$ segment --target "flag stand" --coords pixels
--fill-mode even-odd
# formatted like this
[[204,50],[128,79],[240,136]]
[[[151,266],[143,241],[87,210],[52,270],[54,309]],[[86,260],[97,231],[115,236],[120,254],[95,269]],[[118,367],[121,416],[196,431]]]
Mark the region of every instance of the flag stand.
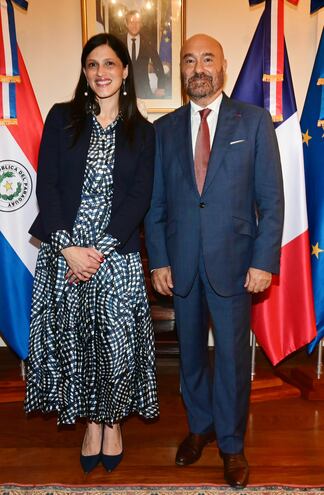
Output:
[[300,389],[302,397],[308,400],[324,400],[324,377],[322,369],[323,365],[322,363],[323,339],[318,346],[318,352],[316,369],[313,365],[307,365],[294,368],[288,373],[280,372],[280,376],[289,383]]
[[277,400],[285,398],[295,398],[300,397],[301,394],[299,389],[295,386],[286,382],[278,376],[273,368],[264,370],[264,369],[256,371],[256,338],[253,332],[251,331],[251,376],[251,402],[261,402],[269,400]]

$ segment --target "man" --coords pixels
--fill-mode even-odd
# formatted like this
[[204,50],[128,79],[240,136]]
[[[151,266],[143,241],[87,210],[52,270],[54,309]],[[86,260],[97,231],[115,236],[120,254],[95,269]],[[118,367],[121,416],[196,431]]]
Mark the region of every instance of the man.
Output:
[[[127,46],[133,64],[136,88],[136,93],[138,97],[147,99],[154,98],[161,98],[165,96],[165,75],[161,61],[156,49],[151,42],[140,33],[142,25],[139,11],[133,10],[127,13],[125,18],[127,33],[123,41]],[[149,77],[149,64],[152,65],[154,72],[157,77],[157,87],[153,93],[150,86]]]
[[[181,69],[183,85],[191,103],[156,121],[157,145],[154,186],[151,207],[146,219],[146,239],[154,288],[161,294],[173,296],[181,359],[181,389],[187,410],[190,432],[177,451],[176,464],[184,466],[194,463],[200,456],[205,445],[216,438],[224,466],[224,478],[232,487],[241,488],[247,485],[249,471],[243,448],[248,411],[250,387],[250,350],[249,341],[251,294],[261,292],[270,287],[272,273],[278,273],[283,222],[283,191],[279,152],[271,117],[264,109],[229,99],[222,91],[227,64],[220,44],[213,38],[200,34],[187,39],[181,51]],[[215,343],[215,360],[212,374],[208,365],[208,322],[209,314],[213,322]]]

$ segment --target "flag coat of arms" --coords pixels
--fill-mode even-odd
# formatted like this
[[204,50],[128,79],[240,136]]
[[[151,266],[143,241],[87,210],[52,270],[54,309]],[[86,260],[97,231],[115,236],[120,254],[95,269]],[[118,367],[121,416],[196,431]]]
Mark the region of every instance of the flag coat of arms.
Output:
[[[286,47],[282,42],[282,53],[279,53],[280,44],[274,34],[274,26],[283,28],[283,19],[273,18],[274,13],[278,14],[278,1],[266,0],[265,9],[261,17],[242,68],[232,93],[233,98],[267,108],[274,108],[273,118],[280,151],[283,175],[285,200],[285,216],[281,255],[280,276],[273,276],[272,286],[265,293],[255,296],[252,313],[252,328],[259,343],[272,363],[276,364],[290,354],[308,343],[314,338],[316,331],[311,276],[308,225],[306,203],[303,155],[301,134]],[[283,74],[279,71],[268,74],[274,62],[282,63]]]
[[[9,82],[4,77],[0,83],[1,111],[14,108],[15,114],[2,115],[0,130],[0,269],[1,276],[0,291],[0,333],[8,344],[18,355],[22,359],[26,359],[28,352],[29,322],[33,279],[38,248],[32,241],[28,231],[37,213],[37,205],[35,193],[37,161],[39,145],[43,126],[42,120],[31,84],[21,54],[17,47],[17,66],[19,70],[19,77],[15,73],[16,82]],[[13,13],[11,2],[1,0],[1,18],[0,16],[2,42],[3,46],[14,46],[12,39],[3,41],[3,37],[10,36],[10,30],[5,27],[12,26],[14,21],[12,17]],[[7,22],[7,14],[11,16]]]

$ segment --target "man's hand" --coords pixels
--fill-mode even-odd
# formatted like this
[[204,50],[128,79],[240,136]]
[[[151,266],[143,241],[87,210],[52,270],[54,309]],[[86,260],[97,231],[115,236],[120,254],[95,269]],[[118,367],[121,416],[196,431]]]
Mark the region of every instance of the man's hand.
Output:
[[165,95],[165,89],[161,88],[157,88],[154,93],[155,96],[158,97],[164,97]]
[[164,295],[172,296],[172,292],[171,290],[173,287],[172,276],[170,267],[161,267],[163,268],[154,269],[151,275],[152,284],[155,290],[161,294]]
[[250,267],[247,273],[246,278],[245,284],[244,286],[248,292],[253,293],[257,293],[262,292],[270,286],[272,278],[272,274],[269,272],[254,268]]
[[93,247],[85,247],[71,246],[61,250],[61,252],[65,259],[69,267],[69,271],[67,273],[66,278],[68,278],[71,283],[79,281],[88,281],[92,275],[96,273],[101,264],[104,260],[102,253],[98,251]]

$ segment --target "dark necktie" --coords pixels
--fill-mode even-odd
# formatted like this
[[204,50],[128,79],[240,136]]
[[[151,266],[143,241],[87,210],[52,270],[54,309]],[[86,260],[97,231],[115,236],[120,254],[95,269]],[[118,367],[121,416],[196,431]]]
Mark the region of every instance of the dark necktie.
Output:
[[210,138],[209,129],[207,121],[207,117],[212,110],[207,108],[199,111],[201,119],[196,142],[195,149],[194,164],[196,181],[198,190],[200,194],[202,193],[207,171],[209,158],[210,154]]
[[136,38],[131,38],[132,43],[131,58],[133,64],[136,60]]

